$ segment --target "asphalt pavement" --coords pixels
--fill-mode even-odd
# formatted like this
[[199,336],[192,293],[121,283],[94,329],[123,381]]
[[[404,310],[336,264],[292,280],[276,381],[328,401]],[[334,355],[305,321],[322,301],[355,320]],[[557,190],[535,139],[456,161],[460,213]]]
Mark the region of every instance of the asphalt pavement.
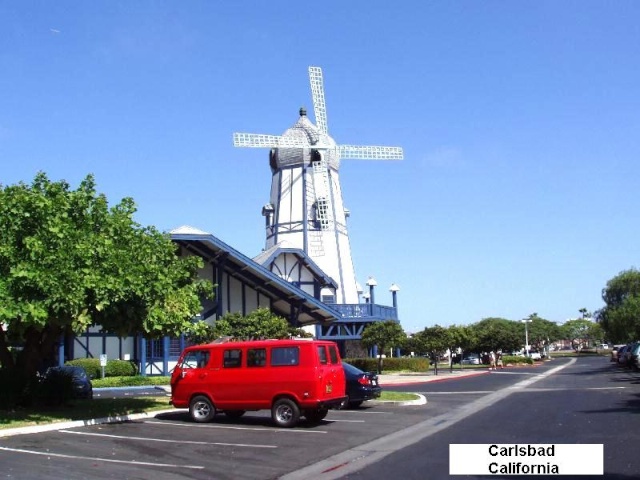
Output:
[[[411,372],[395,373],[383,373],[378,376],[380,385],[384,388],[392,388],[398,386],[449,380],[457,378],[488,374],[490,370],[482,368],[455,369],[451,370],[447,369],[438,369],[438,375],[433,371],[415,373]],[[109,417],[62,422],[58,422],[8,429],[0,429],[0,438],[17,435],[42,432],[84,426],[152,418],[159,414],[173,412],[174,408],[170,409],[129,415],[116,415]],[[415,405],[426,404],[427,400],[422,394],[417,400],[405,401],[396,401],[386,402],[398,405]],[[170,392],[168,385],[155,388]],[[110,389],[94,389],[94,393],[98,392]],[[378,399],[371,402],[379,402]]]

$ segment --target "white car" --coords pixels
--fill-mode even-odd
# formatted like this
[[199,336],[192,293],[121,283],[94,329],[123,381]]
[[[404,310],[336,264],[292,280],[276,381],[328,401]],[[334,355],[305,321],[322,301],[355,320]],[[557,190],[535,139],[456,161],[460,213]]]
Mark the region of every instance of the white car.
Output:
[[534,360],[541,360],[542,358],[540,353],[538,352],[530,351],[529,353],[529,357]]
[[479,356],[475,355],[471,354],[473,355],[464,356],[462,360],[462,364],[467,365],[480,365],[480,360]]

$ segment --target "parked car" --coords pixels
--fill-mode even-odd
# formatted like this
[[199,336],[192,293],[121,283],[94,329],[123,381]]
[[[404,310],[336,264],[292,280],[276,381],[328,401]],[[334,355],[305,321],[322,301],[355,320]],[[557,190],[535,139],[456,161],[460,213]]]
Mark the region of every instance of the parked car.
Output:
[[65,365],[63,366],[51,367],[45,372],[44,381],[53,380],[64,377],[69,377],[72,385],[72,394],[73,398],[93,399],[93,388],[91,380],[83,367],[77,366]]
[[533,360],[541,360],[542,358],[541,353],[537,351],[530,351],[529,353],[529,357]]
[[481,363],[480,356],[477,354],[468,354],[463,357],[462,362],[463,365],[480,365]]
[[337,345],[330,341],[293,339],[289,340],[266,340],[212,343],[187,347],[182,353],[171,377],[171,403],[178,408],[188,408],[192,420],[196,422],[210,422],[219,411],[232,418],[241,417],[247,411],[270,410],[273,423],[280,427],[290,428],[296,426],[303,415],[309,422],[318,422],[325,418],[330,408],[339,408],[346,398],[344,373]]
[[630,345],[622,345],[624,346],[620,347],[617,353],[617,364],[619,365],[626,366],[626,351],[628,350],[629,346]]
[[627,351],[627,366],[631,368],[638,369],[638,362],[640,355],[640,342],[634,342]]
[[342,403],[342,408],[357,408],[365,401],[377,398],[381,395],[382,389],[379,385],[378,380],[378,375],[374,372],[365,372],[358,368],[346,362],[342,362],[345,375],[347,399]]

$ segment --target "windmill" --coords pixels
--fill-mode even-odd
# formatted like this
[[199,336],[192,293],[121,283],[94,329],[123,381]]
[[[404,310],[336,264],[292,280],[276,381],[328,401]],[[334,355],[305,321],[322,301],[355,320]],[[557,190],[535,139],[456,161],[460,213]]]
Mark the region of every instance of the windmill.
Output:
[[344,207],[339,179],[339,168],[341,159],[400,160],[404,157],[401,147],[339,145],[329,136],[322,73],[321,68],[310,66],[309,74],[316,126],[309,120],[305,109],[301,107],[299,120],[281,136],[275,135],[244,133],[233,133],[234,147],[270,148],[270,164],[272,172],[271,201],[263,209],[263,214],[266,218],[266,250],[284,242],[289,246],[301,249],[328,275],[336,281],[338,288],[334,299],[322,299],[342,304],[357,304],[359,297],[346,224],[349,213]]

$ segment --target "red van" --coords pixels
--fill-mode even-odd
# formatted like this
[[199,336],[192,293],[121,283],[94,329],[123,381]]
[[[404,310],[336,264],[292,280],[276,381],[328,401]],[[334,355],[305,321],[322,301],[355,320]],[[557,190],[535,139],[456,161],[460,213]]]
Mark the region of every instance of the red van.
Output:
[[241,417],[246,411],[270,409],[272,419],[279,427],[294,427],[302,415],[310,422],[318,422],[326,416],[329,408],[338,408],[346,398],[344,373],[337,346],[334,342],[314,340],[287,340],[271,340],[213,343],[189,347],[184,350],[172,374],[171,383],[172,404],[178,408],[189,408],[191,418],[197,422],[208,422],[220,411],[231,417]]

